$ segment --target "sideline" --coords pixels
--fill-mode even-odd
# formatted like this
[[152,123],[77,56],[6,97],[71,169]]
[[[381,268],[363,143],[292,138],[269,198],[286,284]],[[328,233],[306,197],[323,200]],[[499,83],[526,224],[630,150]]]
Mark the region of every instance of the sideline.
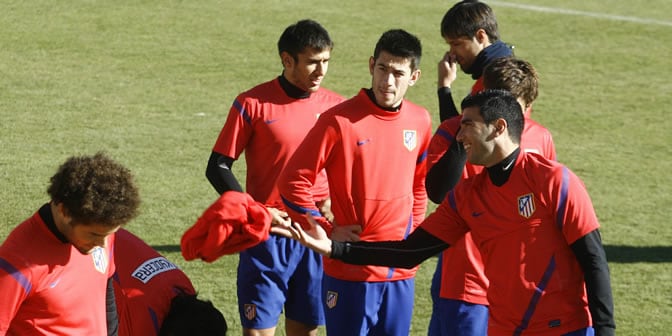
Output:
[[649,25],[659,25],[672,27],[672,21],[668,21],[642,18],[626,16],[581,11],[568,9],[548,7],[499,1],[486,1],[490,5],[506,7],[521,9],[539,12],[560,14],[590,17],[615,21],[621,21],[637,23]]

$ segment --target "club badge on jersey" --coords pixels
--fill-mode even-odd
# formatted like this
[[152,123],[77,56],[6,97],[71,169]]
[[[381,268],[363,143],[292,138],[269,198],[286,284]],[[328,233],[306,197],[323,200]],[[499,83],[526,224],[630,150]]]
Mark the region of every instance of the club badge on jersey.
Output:
[[91,253],[92,259],[95,269],[101,273],[105,274],[107,270],[108,264],[108,260],[107,256],[106,251],[104,248],[97,246],[99,247],[95,247]]
[[338,293],[333,291],[328,291],[326,295],[326,306],[331,309],[335,307],[337,303]]
[[535,210],[534,194],[527,194],[522,196],[518,197],[518,211],[520,215],[526,218],[530,218],[534,214]]
[[417,144],[417,131],[415,130],[403,130],[403,141],[404,145],[409,151],[413,151],[416,148]]

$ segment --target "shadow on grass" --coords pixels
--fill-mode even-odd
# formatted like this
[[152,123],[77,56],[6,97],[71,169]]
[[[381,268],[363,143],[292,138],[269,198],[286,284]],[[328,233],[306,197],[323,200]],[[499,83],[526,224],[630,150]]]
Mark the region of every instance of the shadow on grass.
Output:
[[648,262],[653,263],[661,263],[672,262],[672,246],[635,246],[613,245],[604,245],[607,256],[608,262],[624,263]]
[[164,253],[169,252],[171,253],[176,252],[181,252],[181,249],[179,245],[155,245],[151,247],[153,248],[160,253]]

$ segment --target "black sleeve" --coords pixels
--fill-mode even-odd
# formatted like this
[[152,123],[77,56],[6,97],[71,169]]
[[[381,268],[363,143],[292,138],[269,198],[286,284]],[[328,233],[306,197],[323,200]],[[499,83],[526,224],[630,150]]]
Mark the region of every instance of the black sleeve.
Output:
[[442,87],[438,89],[439,110],[440,122],[444,121],[453,117],[459,115],[459,113],[455,104],[452,96],[451,89],[447,87]]
[[428,258],[433,256],[449,247],[449,245],[421,228],[418,228],[404,240],[399,241],[359,242],[332,242],[332,252],[330,258],[339,259],[347,263],[359,265],[374,265],[405,268],[412,268],[418,265]]
[[425,183],[426,191],[430,200],[436,204],[440,204],[443,200],[448,192],[455,187],[460,180],[466,163],[466,154],[461,143],[457,141],[453,141],[451,145],[441,158],[437,161],[427,173]]
[[234,159],[220,154],[213,151],[209,159],[206,170],[206,176],[208,180],[218,193],[221,194],[227,191],[232,190],[243,192],[242,188],[233,173],[231,169]]
[[106,300],[106,309],[107,331],[107,336],[118,336],[118,314],[117,310],[112,278],[109,278],[107,283]]
[[613,301],[608,264],[606,258],[606,254],[603,247],[599,230],[595,230],[579,239],[571,245],[571,247],[584,273],[589,307],[596,336],[613,336],[615,333],[615,325]]

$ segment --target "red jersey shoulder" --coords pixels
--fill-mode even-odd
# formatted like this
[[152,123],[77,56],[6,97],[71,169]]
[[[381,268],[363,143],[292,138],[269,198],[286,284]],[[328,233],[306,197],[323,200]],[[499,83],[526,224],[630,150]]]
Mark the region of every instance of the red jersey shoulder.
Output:
[[454,138],[455,138],[460,126],[462,116],[458,114],[458,116],[453,117],[443,121],[439,126],[438,129],[443,130],[441,131],[447,132]]
[[538,153],[532,152],[524,152],[519,155],[525,156],[522,159],[522,167],[526,176],[530,180],[535,181],[535,184],[539,186],[545,186],[558,185],[562,183],[563,171],[566,167],[557,161],[551,160]]

